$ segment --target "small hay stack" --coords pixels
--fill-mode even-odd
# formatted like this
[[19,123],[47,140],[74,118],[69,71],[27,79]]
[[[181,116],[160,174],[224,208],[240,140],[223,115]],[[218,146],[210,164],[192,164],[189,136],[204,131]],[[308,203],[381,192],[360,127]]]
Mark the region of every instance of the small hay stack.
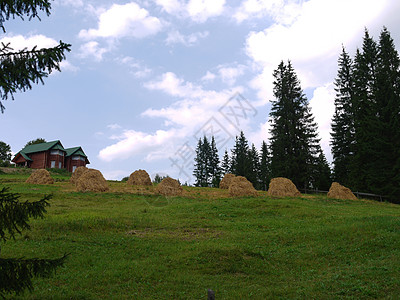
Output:
[[77,191],[84,192],[104,192],[109,190],[109,187],[107,182],[100,171],[93,169],[89,169],[80,176],[76,182],[76,187]]
[[134,185],[147,186],[151,186],[152,184],[149,174],[144,170],[138,169],[140,170],[137,170],[131,174],[127,182],[128,185]]
[[336,182],[333,182],[331,186],[327,195],[330,198],[346,200],[357,200],[357,198],[352,192],[349,188],[343,186]]
[[182,194],[183,190],[180,184],[177,180],[167,177],[162,180],[157,186],[155,190],[156,190],[156,193],[166,196],[178,196]]
[[237,176],[233,175],[235,174],[227,173],[223,178],[220,183],[219,188],[224,189],[229,189],[229,187],[231,183],[231,181]]
[[82,174],[89,170],[88,168],[84,166],[79,166],[81,167],[76,168],[74,172],[72,174],[70,179],[70,183],[75,184],[76,184],[77,181]]
[[45,169],[39,169],[35,171],[34,171],[26,181],[26,183],[35,184],[54,184],[54,179],[51,177],[49,172]]
[[257,196],[257,192],[253,186],[251,182],[248,181],[245,177],[241,176],[237,176],[233,178],[232,179],[229,188],[229,192],[230,196],[236,197],[251,196]]
[[272,179],[269,185],[268,194],[269,196],[280,197],[297,197],[301,196],[301,194],[296,187],[293,182],[289,179],[281,177],[277,177]]

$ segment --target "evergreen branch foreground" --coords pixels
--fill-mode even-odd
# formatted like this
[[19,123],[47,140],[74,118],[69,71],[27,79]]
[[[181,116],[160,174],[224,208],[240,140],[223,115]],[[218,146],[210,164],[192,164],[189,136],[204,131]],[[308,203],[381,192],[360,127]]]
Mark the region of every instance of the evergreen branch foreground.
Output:
[[[51,275],[55,269],[63,264],[67,256],[66,253],[63,257],[56,259],[42,259],[34,258],[30,259],[18,258],[0,258],[0,296],[3,297],[7,294],[14,292],[18,294],[27,289],[33,291],[32,277],[46,277]],[[15,234],[21,234],[22,230],[31,228],[28,223],[29,218],[43,218],[46,211],[46,207],[50,205],[48,201],[52,198],[52,195],[46,195],[40,200],[32,202],[27,201],[23,202],[18,201],[20,197],[19,195],[8,191],[9,189],[3,187],[0,191],[0,238],[4,243],[10,238],[15,238]]]

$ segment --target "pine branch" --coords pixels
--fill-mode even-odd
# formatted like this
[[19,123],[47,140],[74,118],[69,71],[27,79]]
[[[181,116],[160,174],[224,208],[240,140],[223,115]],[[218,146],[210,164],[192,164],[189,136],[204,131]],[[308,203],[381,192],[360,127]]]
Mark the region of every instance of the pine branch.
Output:
[[0,29],[1,27],[5,33],[5,28],[3,23],[11,18],[20,17],[23,21],[23,16],[25,15],[29,17],[29,20],[36,17],[40,20],[39,14],[38,16],[39,11],[44,11],[48,17],[50,14],[51,5],[49,0],[2,0],[0,3]]

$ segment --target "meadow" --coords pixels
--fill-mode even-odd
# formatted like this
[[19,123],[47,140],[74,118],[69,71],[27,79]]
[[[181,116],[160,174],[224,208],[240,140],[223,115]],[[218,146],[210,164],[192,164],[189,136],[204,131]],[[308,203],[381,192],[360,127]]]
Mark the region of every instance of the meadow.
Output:
[[184,187],[185,193],[183,197],[165,197],[154,194],[153,187],[144,188],[129,186],[122,182],[109,182],[111,189],[105,193],[80,193],[75,191],[66,174],[55,174],[56,184],[46,186],[25,184],[28,174],[0,174],[0,184],[21,195],[21,200],[38,200],[45,194],[52,193],[53,197],[44,219],[31,220],[31,230],[1,245],[1,257],[27,257],[56,258],[69,253],[66,263],[53,277],[34,279],[35,290],[11,299],[207,299],[207,288],[216,292],[216,299],[392,299],[400,296],[400,205],[365,200],[333,200],[321,195],[304,195],[298,198],[271,198],[261,191],[257,197],[231,198],[224,189]]

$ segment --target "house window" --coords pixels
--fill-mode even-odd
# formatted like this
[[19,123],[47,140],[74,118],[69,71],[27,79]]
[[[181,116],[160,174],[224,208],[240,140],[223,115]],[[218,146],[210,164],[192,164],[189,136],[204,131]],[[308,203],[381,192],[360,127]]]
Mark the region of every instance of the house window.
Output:
[[59,162],[59,169],[63,168],[62,167],[62,162]]
[[50,154],[53,155],[57,155],[64,156],[64,152],[60,150],[51,150]]
[[72,160],[78,160],[85,161],[85,158],[81,156],[72,156]]
[[49,167],[54,168],[55,168],[55,164],[56,162],[55,161],[51,161],[51,166]]
[[77,166],[73,166],[72,168],[72,172],[74,172],[76,170]]

